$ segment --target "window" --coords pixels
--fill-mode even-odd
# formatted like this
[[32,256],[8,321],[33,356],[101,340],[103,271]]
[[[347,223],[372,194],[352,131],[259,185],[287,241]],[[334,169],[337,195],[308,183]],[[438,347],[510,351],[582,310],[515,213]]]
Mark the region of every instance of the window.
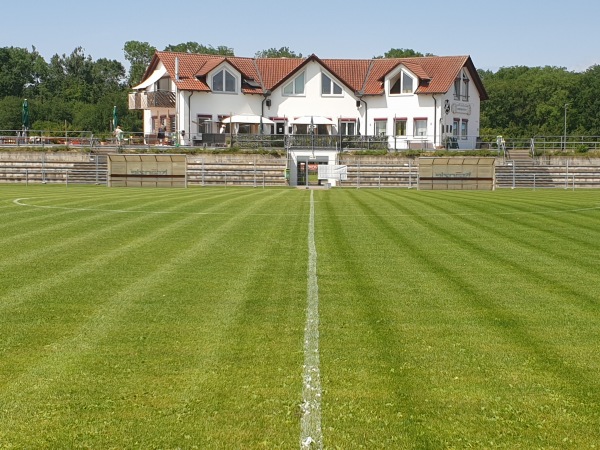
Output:
[[462,78],[462,93],[461,91],[463,101],[468,101],[469,99],[469,80],[465,73],[463,73]]
[[461,86],[461,80],[460,78],[456,78],[454,82],[454,100],[460,100]]
[[283,95],[289,96],[300,95],[304,95],[305,78],[305,74],[301,73],[283,88]]
[[398,136],[406,136],[407,126],[407,119],[403,118],[399,118],[401,119],[395,119],[395,123],[394,125],[395,131],[395,135]]
[[453,136],[458,137],[459,133],[460,125],[460,119],[453,119],[453,121],[452,132]]
[[354,121],[341,121],[340,126],[341,127],[340,132],[341,135],[355,135],[356,133],[356,122]]
[[197,114],[197,133],[212,133],[212,116],[210,115],[203,115],[199,114],[198,116]]
[[384,136],[386,135],[387,121],[386,119],[375,119],[375,135],[378,136]]
[[425,118],[415,118],[414,121],[414,126],[413,135],[416,136],[423,136],[423,137],[427,135],[427,119]]
[[162,127],[164,128],[166,132],[175,132],[175,116],[173,115],[161,115],[159,119],[159,128]]
[[390,81],[390,94],[413,93],[413,79],[406,71],[401,71],[394,77]]
[[463,139],[467,139],[468,135],[468,120],[464,119],[463,119],[461,123],[461,138]]
[[456,100],[469,101],[469,83],[470,81],[467,75],[463,71],[462,75],[455,79],[454,84],[454,99]]
[[212,78],[212,88],[214,92],[236,93],[236,77],[227,70],[223,69],[216,74]]
[[342,95],[342,90],[341,86],[333,81],[329,76],[322,72],[322,95]]
[[156,90],[161,91],[170,91],[171,89],[171,79],[167,77],[168,78],[163,78],[159,79],[156,83]]
[[405,93],[412,93],[413,91],[413,81],[412,77],[405,72],[403,72],[402,88],[402,92]]

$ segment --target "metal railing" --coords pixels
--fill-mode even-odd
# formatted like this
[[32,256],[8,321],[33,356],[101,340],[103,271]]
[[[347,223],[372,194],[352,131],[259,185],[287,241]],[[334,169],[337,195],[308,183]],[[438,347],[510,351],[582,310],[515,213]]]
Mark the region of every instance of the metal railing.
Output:
[[[588,150],[600,150],[600,136],[567,136],[565,141],[565,136],[540,136],[517,138],[512,138],[503,136],[507,150],[514,149],[530,149],[536,155],[542,154],[546,151],[562,151],[567,152]],[[479,139],[481,143],[489,144],[491,148],[497,148],[496,142],[497,136],[481,136]]]
[[91,131],[58,131],[36,130],[0,130],[0,146],[5,147],[38,147],[55,146],[78,147],[89,147],[93,146],[96,139]]
[[[0,147],[52,147],[61,146],[77,148],[115,147],[142,148],[169,146],[193,147],[197,146],[223,148],[233,145],[242,148],[254,149],[259,148],[304,148],[348,150],[382,150],[402,152],[408,150],[423,150],[427,151],[447,148],[444,144],[434,147],[431,137],[414,137],[381,135],[377,136],[349,135],[319,135],[303,134],[285,135],[263,134],[226,134],[223,139],[204,142],[197,134],[168,132],[160,140],[157,133],[131,132],[124,130],[123,139],[119,142],[110,132],[95,134],[90,131],[79,131],[17,130],[0,130]],[[600,136],[558,136],[537,136],[526,138],[512,138],[504,136],[502,140],[504,147],[507,151],[518,149],[530,149],[532,156],[539,156],[549,152],[579,152],[596,151],[600,150]],[[474,149],[487,149],[502,152],[498,147],[498,136],[468,136],[457,138],[459,148],[448,148],[458,152],[472,149],[465,147],[464,142],[475,142]],[[224,135],[209,135],[220,137]]]

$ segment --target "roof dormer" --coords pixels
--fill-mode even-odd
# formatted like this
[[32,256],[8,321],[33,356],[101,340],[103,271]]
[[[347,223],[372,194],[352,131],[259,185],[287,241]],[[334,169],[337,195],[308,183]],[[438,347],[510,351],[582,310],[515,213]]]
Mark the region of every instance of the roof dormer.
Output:
[[207,74],[206,81],[213,93],[236,94],[240,92],[241,81],[239,72],[230,65],[226,63],[224,63],[217,66],[217,67]]
[[404,66],[400,65],[396,71],[391,72],[386,83],[388,87],[387,92],[388,95],[404,95],[413,94],[419,85],[419,79]]

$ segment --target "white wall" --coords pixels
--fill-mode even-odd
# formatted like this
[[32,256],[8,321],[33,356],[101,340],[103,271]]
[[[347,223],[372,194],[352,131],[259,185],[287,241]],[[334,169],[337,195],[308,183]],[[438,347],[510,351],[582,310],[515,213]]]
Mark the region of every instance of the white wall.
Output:
[[[432,95],[421,95],[407,94],[372,96],[363,97],[368,107],[366,121],[364,103],[357,109],[355,93],[334,77],[315,61],[310,61],[302,70],[305,74],[305,87],[304,94],[295,96],[283,96],[284,86],[291,81],[293,77],[272,91],[270,98],[271,108],[264,107],[264,117],[292,119],[301,116],[323,116],[329,118],[336,124],[331,131],[336,134],[338,118],[351,119],[360,119],[360,133],[370,135],[375,134],[374,119],[386,118],[386,134],[390,136],[389,147],[400,149],[407,148],[409,142],[426,140],[440,146],[447,125],[452,126],[454,118],[468,121],[468,135],[466,139],[459,138],[459,148],[474,148],[479,131],[480,99],[474,83],[470,83],[469,101],[454,100],[453,86],[448,93],[435,95],[435,102]],[[180,92],[177,97],[178,119],[178,131],[186,130],[185,145],[197,132],[196,118],[198,114],[211,116],[213,121],[217,122],[220,116],[228,116],[232,114],[261,114],[261,106],[264,99],[262,95],[243,94],[241,90],[241,77],[234,68],[226,64],[222,64],[206,77],[209,84],[214,73],[224,68],[237,75],[237,93]],[[321,75],[324,72],[343,89],[340,96],[322,96],[321,91]],[[407,135],[394,138],[394,117],[407,119]],[[414,118],[427,118],[427,134],[425,138],[414,135]],[[399,67],[386,78],[384,86],[385,92],[389,93],[391,79],[402,69],[409,71],[404,67]],[[150,132],[152,111],[144,111],[144,130]],[[451,110],[446,114],[444,106],[447,99]],[[414,88],[418,87],[418,78],[414,76]],[[212,132],[218,132],[216,124]],[[468,73],[469,78],[473,80],[473,75]]]
[[295,117],[315,115],[327,117],[337,123],[338,118],[358,118],[359,114],[356,105],[355,94],[326,71],[325,73],[342,87],[342,96],[321,96],[321,74],[324,70],[321,65],[313,61],[306,65],[303,69],[305,73],[305,90],[304,95],[296,96],[283,96],[283,89],[287,82],[275,89],[271,94],[272,108],[264,113],[268,117],[285,117],[289,119]]
[[[466,139],[460,136],[460,128],[459,131],[458,143],[460,149],[471,149],[475,148],[480,131],[480,99],[479,94],[472,80],[469,87],[469,97],[468,101],[454,99],[454,87],[452,86],[449,92],[444,95],[441,99],[441,125],[449,125],[451,129],[455,119],[461,121],[468,120],[468,135]],[[464,70],[471,81],[474,77],[466,68]],[[448,102],[449,110],[447,114],[444,108],[446,101]],[[452,136],[451,131],[444,135]]]

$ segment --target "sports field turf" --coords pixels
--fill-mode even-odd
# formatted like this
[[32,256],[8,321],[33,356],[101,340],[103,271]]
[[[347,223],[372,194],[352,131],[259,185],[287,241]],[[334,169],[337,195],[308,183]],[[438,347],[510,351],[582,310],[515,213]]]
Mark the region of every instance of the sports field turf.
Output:
[[[331,449],[423,448],[600,449],[600,268],[600,192],[579,190],[467,192],[429,192],[409,190],[324,190],[209,188],[171,189],[113,189],[97,186],[0,186],[0,448],[88,448],[235,449],[320,447]],[[307,400],[307,379],[319,384],[317,394]]]

